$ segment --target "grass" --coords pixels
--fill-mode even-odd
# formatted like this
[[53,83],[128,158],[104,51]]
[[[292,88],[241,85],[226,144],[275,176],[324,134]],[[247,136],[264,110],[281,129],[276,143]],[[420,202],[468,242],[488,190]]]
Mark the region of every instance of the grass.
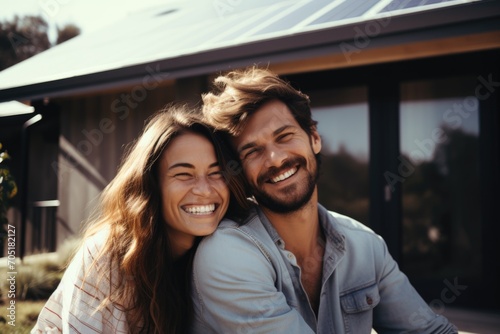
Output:
[[[27,301],[16,301],[15,306],[15,322],[8,323],[12,320],[9,316],[9,310],[7,309],[8,305],[6,304],[1,305],[0,320],[0,333],[19,334],[29,333],[37,321],[38,315],[43,307],[46,301],[45,300],[33,301],[25,300]],[[13,323],[16,326],[12,326]]]
[[[9,298],[10,281],[4,279],[0,280],[0,334],[7,333],[17,334],[30,333],[36,322],[39,314],[47,300],[58,285],[64,272],[65,265],[71,256],[79,243],[77,239],[70,239],[61,246],[57,253],[38,254],[26,257],[23,263],[17,260],[15,281],[15,299]],[[7,261],[1,261],[0,266],[0,270],[7,271],[6,267]],[[12,299],[15,303],[15,310],[8,310]]]

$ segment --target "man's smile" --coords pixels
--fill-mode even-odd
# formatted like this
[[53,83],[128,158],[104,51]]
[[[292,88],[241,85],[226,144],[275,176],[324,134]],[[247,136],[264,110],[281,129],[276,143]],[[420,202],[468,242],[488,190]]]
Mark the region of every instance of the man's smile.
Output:
[[298,169],[298,167],[294,167],[290,169],[289,169],[277,176],[270,179],[269,182],[272,183],[277,183],[287,179],[296,173]]

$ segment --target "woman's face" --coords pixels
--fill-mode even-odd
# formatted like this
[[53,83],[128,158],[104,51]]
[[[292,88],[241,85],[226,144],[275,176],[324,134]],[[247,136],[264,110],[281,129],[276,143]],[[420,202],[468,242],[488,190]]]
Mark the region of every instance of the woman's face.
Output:
[[217,159],[212,143],[204,136],[193,132],[186,132],[173,139],[161,155],[159,165],[159,180],[160,184],[162,216],[166,223],[170,239],[174,247],[174,251],[179,255],[191,248],[196,236],[204,236],[214,232],[218,224],[226,212],[229,204],[230,194]]

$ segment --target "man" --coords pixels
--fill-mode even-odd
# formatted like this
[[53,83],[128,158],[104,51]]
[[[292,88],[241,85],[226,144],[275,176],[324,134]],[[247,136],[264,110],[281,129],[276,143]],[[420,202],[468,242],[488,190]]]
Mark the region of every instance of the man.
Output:
[[215,233],[201,242],[194,260],[192,293],[195,310],[194,333],[369,333],[373,328],[379,333],[458,333],[453,325],[445,318],[434,313],[410,284],[388,252],[385,242],[370,229],[348,217],[327,210],[318,203],[317,185],[321,140],[311,116],[309,98],[269,71],[255,68],[242,71],[235,71],[214,80],[219,92],[206,94],[204,98],[204,114],[210,123],[230,135],[229,139],[241,163],[251,194],[257,204],[244,221],[236,222],[224,219]]

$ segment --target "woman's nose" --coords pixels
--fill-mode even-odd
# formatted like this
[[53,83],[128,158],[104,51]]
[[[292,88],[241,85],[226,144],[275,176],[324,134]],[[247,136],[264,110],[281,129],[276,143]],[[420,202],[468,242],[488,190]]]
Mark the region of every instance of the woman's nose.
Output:
[[202,196],[207,196],[212,193],[212,189],[209,180],[205,177],[200,177],[195,180],[195,184],[193,186],[192,192],[197,195]]

